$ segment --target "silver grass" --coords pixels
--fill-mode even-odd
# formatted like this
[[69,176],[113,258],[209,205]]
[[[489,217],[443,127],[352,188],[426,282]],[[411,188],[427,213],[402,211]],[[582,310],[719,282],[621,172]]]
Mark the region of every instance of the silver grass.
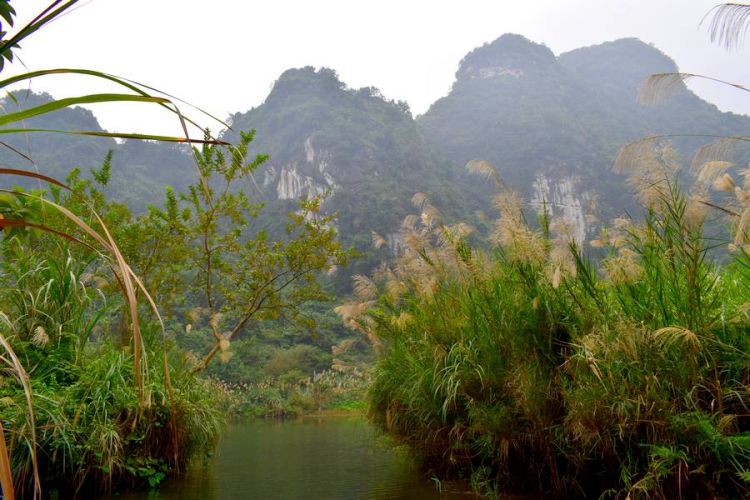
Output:
[[708,30],[711,41],[722,45],[729,50],[735,49],[744,44],[744,39],[747,33],[750,16],[750,5],[737,3],[724,3],[715,7],[710,11],[706,15],[701,22],[701,25],[708,20]]
[[474,159],[467,162],[466,169],[471,173],[479,175],[488,180],[492,179],[498,188],[504,187],[504,184],[497,168],[485,160]]
[[720,160],[713,160],[704,163],[698,170],[696,181],[703,184],[708,185],[712,184],[715,180],[723,175],[728,170],[734,166],[732,162]]
[[693,156],[691,163],[691,167],[695,172],[699,171],[706,163],[711,162],[720,161],[727,162],[731,157],[738,142],[747,140],[746,138],[738,137],[729,137],[724,137],[700,147]]
[[424,206],[428,203],[429,199],[428,195],[422,192],[418,192],[413,195],[411,202],[417,209],[422,210]]
[[639,91],[637,99],[638,103],[645,106],[652,106],[662,102],[667,98],[682,90],[686,89],[685,84],[686,81],[697,76],[689,73],[657,73],[649,76],[643,83]]
[[362,300],[371,300],[375,298],[378,292],[377,287],[374,282],[367,277],[359,274],[354,276],[353,277],[355,295]]
[[373,246],[375,249],[379,249],[386,245],[387,241],[380,234],[375,231],[371,231]]
[[630,174],[639,169],[642,165],[644,158],[649,157],[653,157],[658,142],[662,140],[662,136],[650,136],[627,144],[620,149],[613,164],[613,171],[620,174]]

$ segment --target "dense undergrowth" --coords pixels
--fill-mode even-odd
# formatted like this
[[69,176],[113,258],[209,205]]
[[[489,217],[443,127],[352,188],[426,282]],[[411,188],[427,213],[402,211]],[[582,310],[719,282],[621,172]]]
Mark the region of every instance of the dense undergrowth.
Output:
[[235,418],[288,418],[324,412],[360,412],[366,409],[366,390],[369,380],[369,374],[357,371],[345,373],[329,369],[301,380],[288,381],[277,379],[267,379],[262,381],[247,383],[231,383],[221,382],[228,395],[228,402],[231,413]]
[[[103,284],[90,274],[90,262],[81,262],[68,244],[48,240],[41,254],[32,242],[10,237],[3,246],[5,261],[2,271],[0,330],[26,372],[21,380],[13,376],[0,378],[0,420],[8,433],[13,470],[19,490],[32,485],[36,458],[41,482],[47,491],[58,489],[69,492],[109,491],[113,488],[156,486],[168,472],[183,469],[188,460],[210,452],[215,445],[222,421],[220,409],[226,402],[218,385],[191,375],[185,358],[169,341],[165,343],[157,326],[152,324],[144,329],[145,350],[151,363],[141,371],[146,382],[140,395],[134,376],[134,361],[125,330],[112,313],[114,299],[101,292]],[[28,410],[27,397],[32,401],[33,413]]]
[[[316,216],[321,199],[302,200],[300,210],[289,215],[286,239],[274,241],[251,225],[262,205],[252,203],[245,192],[229,189],[232,183],[249,175],[264,159],[263,155],[248,163],[245,155],[253,134],[243,134],[241,145],[225,149],[208,145],[195,153],[203,178],[184,195],[167,188],[163,207],[150,206],[145,213],[135,214],[124,204],[108,201],[102,191],[110,179],[111,154],[89,180],[74,169],[64,183],[40,176],[53,187],[26,192],[20,188],[0,193],[0,348],[0,443],[8,446],[0,451],[0,478],[35,497],[52,490],[86,494],[157,485],[167,474],[179,471],[213,451],[222,423],[228,415],[286,416],[358,399],[365,378],[350,371],[361,353],[357,341],[330,335],[318,336],[321,345],[289,346],[303,331],[311,338],[321,316],[314,305],[329,298],[317,276],[332,266],[345,264],[346,256],[327,217]],[[255,378],[256,384],[227,386],[234,376]],[[254,367],[255,358],[231,360],[236,351],[253,353],[263,361]],[[314,370],[337,368],[308,381]],[[38,174],[18,171],[12,173],[39,178]]]
[[[748,216],[747,189],[722,172],[727,165],[708,164],[697,177],[705,184],[687,195],[677,187],[671,154],[663,149],[642,162],[634,181],[646,208],[645,220],[618,219],[602,228],[600,239],[590,242],[602,254],[594,262],[588,259],[563,223],[542,217],[537,230],[526,223],[519,198],[501,187],[496,203],[501,215],[495,226],[492,251],[471,249],[466,242],[471,228],[462,224],[447,226],[423,194],[414,197],[421,214],[404,220],[405,252],[394,266],[382,266],[371,278],[355,277],[357,298],[337,309],[347,323],[369,335],[380,355],[368,395],[374,420],[413,445],[433,474],[468,479],[476,490],[491,494],[518,489],[545,491],[568,497],[656,498],[738,496],[750,494],[750,320],[749,316],[750,257],[745,246]],[[706,228],[718,222],[707,206],[706,188],[716,179],[716,186],[734,192],[737,200],[731,212],[736,239],[730,246],[731,260],[720,266],[712,257],[720,243],[704,237]],[[488,173],[486,163],[471,165]]]

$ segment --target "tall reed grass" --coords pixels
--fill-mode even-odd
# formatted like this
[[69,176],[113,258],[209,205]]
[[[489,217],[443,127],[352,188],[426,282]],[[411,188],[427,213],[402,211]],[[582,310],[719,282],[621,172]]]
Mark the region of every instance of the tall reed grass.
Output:
[[372,416],[379,423],[413,445],[433,474],[461,476],[485,493],[496,494],[504,490],[535,489],[567,497],[672,498],[750,495],[750,387],[749,256],[742,213],[749,206],[743,189],[736,191],[738,206],[731,209],[736,234],[731,262],[720,266],[714,258],[718,242],[706,237],[705,225],[716,222],[704,189],[687,194],[676,185],[674,159],[669,149],[652,150],[652,156],[632,178],[646,209],[641,223],[623,217],[604,227],[599,238],[590,243],[600,255],[591,261],[564,222],[542,213],[538,225],[527,224],[520,199],[501,184],[495,202],[500,214],[491,237],[493,244],[489,251],[469,247],[469,226],[446,224],[424,195],[415,200],[420,212],[404,221],[403,235],[406,248],[395,264],[381,267],[372,277],[355,277],[357,296],[337,309],[347,324],[368,334],[380,352],[369,396]]

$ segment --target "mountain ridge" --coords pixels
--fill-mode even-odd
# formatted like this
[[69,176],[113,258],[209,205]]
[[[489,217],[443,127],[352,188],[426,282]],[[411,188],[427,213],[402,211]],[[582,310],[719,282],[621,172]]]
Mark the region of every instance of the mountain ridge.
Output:
[[[648,135],[688,133],[736,134],[750,131],[750,117],[721,112],[683,86],[661,105],[647,109],[635,103],[640,83],[651,73],[677,70],[676,64],[665,53],[637,39],[627,38],[572,50],[556,56],[548,47],[516,34],[506,34],[467,53],[459,62],[451,92],[439,99],[425,113],[414,118],[407,103],[386,99],[375,87],[349,88],[331,68],[292,68],[281,74],[262,104],[230,116],[233,130],[257,129],[252,152],[269,153],[272,159],[257,172],[258,196],[269,205],[263,222],[269,228],[275,228],[301,196],[330,193],[325,209],[339,213],[338,227],[344,239],[363,252],[369,252],[372,231],[384,236],[392,253],[398,251],[401,218],[415,210],[409,200],[417,190],[429,194],[449,219],[468,219],[482,226],[480,211],[491,211],[491,190],[485,181],[468,177],[463,167],[469,159],[484,159],[496,165],[510,187],[523,193],[532,212],[546,206],[576,227],[576,238],[581,242],[597,228],[587,217],[600,197],[604,215],[613,215],[634,205],[621,177],[610,171],[616,151],[625,144]],[[165,183],[182,189],[195,175],[186,151],[168,145],[136,142],[85,142],[78,153],[82,158],[60,154],[64,139],[30,135],[35,152],[45,148],[44,163],[60,163],[53,174],[80,163],[82,167],[97,166],[108,149],[116,149],[111,193],[133,204],[158,203]],[[49,117],[98,128],[94,115],[72,108]],[[683,153],[700,144],[696,139],[677,140]],[[220,133],[228,141],[237,137],[232,129]],[[0,162],[11,163],[7,151],[0,153]]]

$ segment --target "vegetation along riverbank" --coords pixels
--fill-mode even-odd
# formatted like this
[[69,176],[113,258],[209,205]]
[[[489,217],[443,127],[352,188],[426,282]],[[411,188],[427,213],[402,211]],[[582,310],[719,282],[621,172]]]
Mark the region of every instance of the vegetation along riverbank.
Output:
[[[19,47],[79,6],[77,0],[55,0],[22,25],[16,25],[17,2],[0,0],[0,264],[0,490],[4,498],[90,497],[157,488],[168,476],[183,477],[190,466],[208,465],[228,422],[257,418],[252,425],[229,427],[243,442],[230,444],[234,494],[243,488],[251,462],[266,460],[259,436],[272,436],[282,464],[298,451],[283,444],[288,436],[307,443],[324,468],[372,451],[383,471],[393,463],[362,415],[391,435],[421,467],[423,483],[404,466],[380,477],[363,465],[337,487],[317,485],[344,498],[356,482],[366,491],[397,492],[401,483],[426,499],[447,492],[496,498],[518,492],[562,498],[735,498],[750,496],[750,182],[749,117],[721,111],[692,92],[684,82],[704,77],[683,72],[657,47],[630,37],[561,53],[510,32],[469,52],[461,60],[450,90],[421,115],[373,87],[349,88],[332,68],[295,67],[282,72],[261,104],[221,120],[148,86],[100,71],[65,68],[30,70],[18,62]],[[184,135],[106,132],[86,107],[103,103],[148,106],[174,118]],[[750,5],[726,4],[712,10],[705,23],[713,40],[737,46],[750,18]],[[109,91],[58,98],[23,87],[54,76],[106,83]],[[215,135],[182,110],[190,108],[221,131]],[[246,464],[243,453],[254,442],[262,449]],[[317,416],[282,428],[278,420]],[[306,493],[309,485],[301,482],[287,490]],[[272,482],[253,491],[277,491]]]

